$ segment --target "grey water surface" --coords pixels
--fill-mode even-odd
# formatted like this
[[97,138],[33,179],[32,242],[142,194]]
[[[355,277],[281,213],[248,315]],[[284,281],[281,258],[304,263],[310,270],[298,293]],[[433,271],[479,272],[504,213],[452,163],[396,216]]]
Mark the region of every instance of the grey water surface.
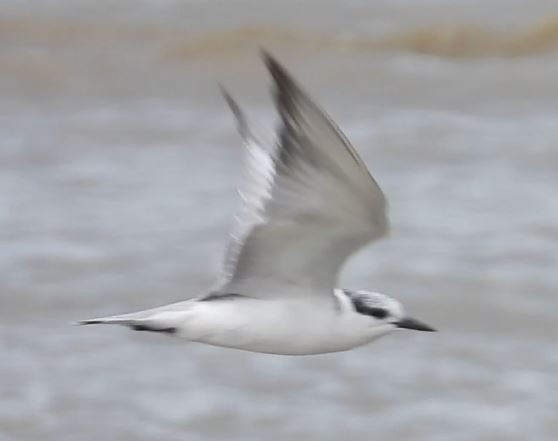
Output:
[[[211,440],[555,441],[558,437],[558,328],[558,10],[549,1],[390,1],[304,2],[100,1],[47,0],[36,2],[1,1],[0,7],[0,441]],[[240,142],[216,84],[224,83],[265,129],[274,125],[267,75],[257,55],[262,45],[275,54],[341,125],[387,193],[393,227],[392,236],[357,255],[343,273],[343,286],[383,291],[403,301],[411,313],[442,330],[435,334],[400,332],[351,352],[309,357],[279,357],[208,347],[111,327],[69,327],[72,320],[141,309],[198,295],[213,284],[238,200],[235,189],[242,167]]]

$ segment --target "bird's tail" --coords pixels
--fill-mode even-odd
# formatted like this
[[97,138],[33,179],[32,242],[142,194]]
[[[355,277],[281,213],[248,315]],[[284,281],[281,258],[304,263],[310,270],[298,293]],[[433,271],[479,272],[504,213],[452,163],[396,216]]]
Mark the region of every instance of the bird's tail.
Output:
[[134,314],[126,314],[122,315],[119,315],[103,317],[82,320],[72,323],[78,325],[108,324],[128,325],[139,320],[136,318],[130,317]]
[[107,324],[113,324],[126,326],[134,330],[141,331],[161,332],[162,333],[173,334],[177,333],[180,324],[184,322],[186,311],[168,310],[161,308],[155,308],[155,309],[126,314],[103,317],[81,320],[73,324],[80,325]]

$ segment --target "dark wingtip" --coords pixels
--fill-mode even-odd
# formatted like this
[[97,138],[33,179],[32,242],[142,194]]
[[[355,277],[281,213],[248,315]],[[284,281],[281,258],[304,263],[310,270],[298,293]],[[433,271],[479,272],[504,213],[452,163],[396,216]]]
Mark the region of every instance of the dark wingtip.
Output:
[[270,68],[270,66],[274,64],[278,64],[274,57],[273,56],[268,50],[264,48],[260,48],[260,55],[267,67]]
[[260,49],[260,53],[263,60],[268,70],[275,81],[279,86],[284,85],[291,87],[294,87],[296,83],[294,81],[291,76],[283,66],[277,60],[270,52],[265,49]]
[[236,120],[238,130],[242,137],[247,138],[249,135],[249,130],[247,122],[243,112],[240,107],[235,100],[228,91],[222,84],[219,84],[220,91]]
[[222,83],[218,83],[218,86],[221,93],[226,100],[230,95],[226,88]]
[[239,114],[241,113],[240,108],[236,102],[226,88],[220,83],[219,82],[219,87],[220,91],[228,106],[235,115]]

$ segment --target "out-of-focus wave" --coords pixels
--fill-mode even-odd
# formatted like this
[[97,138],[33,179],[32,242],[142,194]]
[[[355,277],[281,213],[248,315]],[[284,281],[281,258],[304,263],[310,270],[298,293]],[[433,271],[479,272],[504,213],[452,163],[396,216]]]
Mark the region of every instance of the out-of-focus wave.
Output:
[[78,41],[86,41],[90,44],[99,41],[138,43],[144,42],[157,45],[164,55],[173,58],[210,57],[216,55],[231,54],[264,46],[277,47],[288,49],[322,49],[336,51],[404,52],[458,58],[494,56],[509,57],[535,55],[558,50],[558,15],[553,15],[526,26],[506,29],[468,24],[447,24],[441,23],[402,29],[383,35],[369,34],[365,32],[328,34],[323,32],[307,32],[299,29],[273,26],[245,26],[193,35],[188,31],[175,26],[119,24],[109,23],[85,23],[35,19],[0,19],[0,38],[5,41],[26,42],[39,42],[43,45],[74,44]]
[[259,27],[243,27],[214,33],[178,44],[166,52],[176,57],[200,57],[239,51],[259,46],[277,46],[300,49],[322,49],[353,52],[367,51],[374,52],[404,52],[454,58],[483,57],[491,56],[508,57],[535,55],[558,50],[558,15],[522,29],[497,30],[473,25],[455,25],[447,24],[418,27],[382,36],[374,36],[361,34],[341,34],[335,35],[313,34],[294,29]]
[[103,39],[115,39],[113,40],[160,38],[173,32],[160,27],[148,25],[114,24],[115,23],[73,21],[61,19],[57,20],[52,19],[30,18],[0,17],[0,36],[4,43],[12,41],[22,44],[33,42],[40,42],[53,45],[64,43],[72,45],[77,41],[87,40],[92,41]]

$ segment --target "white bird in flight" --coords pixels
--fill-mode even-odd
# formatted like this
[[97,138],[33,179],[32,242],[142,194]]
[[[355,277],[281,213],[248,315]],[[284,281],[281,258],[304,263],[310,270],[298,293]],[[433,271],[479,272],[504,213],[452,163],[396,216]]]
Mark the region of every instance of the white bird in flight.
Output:
[[225,98],[234,115],[244,143],[248,169],[244,184],[240,189],[242,205],[226,254],[223,274],[216,288],[197,298],[134,313],[84,320],[78,324],[118,324],[140,331],[160,332],[190,341],[256,352],[289,355],[306,355],[348,350],[368,343],[399,328],[434,331],[430,326],[407,316],[401,302],[381,293],[336,288],[340,271],[349,256],[369,243],[387,234],[386,197],[355,150],[337,126],[307,95],[287,71],[268,52],[263,52],[263,59],[274,81],[273,91],[280,122],[274,144],[263,143],[251,132],[243,112],[227,92],[223,90]]

